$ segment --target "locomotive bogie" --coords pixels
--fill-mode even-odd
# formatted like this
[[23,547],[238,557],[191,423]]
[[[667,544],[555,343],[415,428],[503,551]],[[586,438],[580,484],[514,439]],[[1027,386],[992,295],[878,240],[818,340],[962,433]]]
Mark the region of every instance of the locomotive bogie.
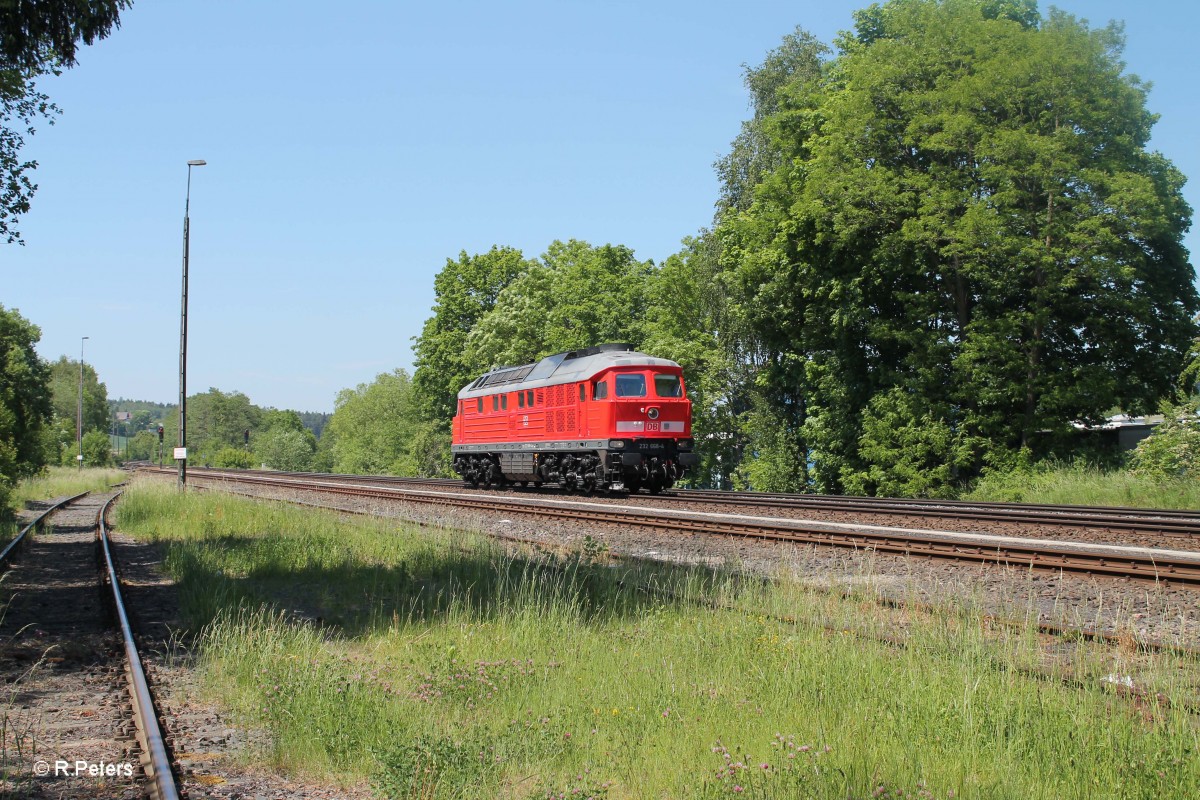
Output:
[[638,353],[626,345],[606,345],[554,355],[534,364],[496,370],[482,376],[459,392],[457,413],[453,421],[454,468],[470,485],[500,486],[512,483],[554,485],[575,490],[659,491],[672,485],[698,461],[690,435],[690,401],[686,396],[681,369],[676,363]]

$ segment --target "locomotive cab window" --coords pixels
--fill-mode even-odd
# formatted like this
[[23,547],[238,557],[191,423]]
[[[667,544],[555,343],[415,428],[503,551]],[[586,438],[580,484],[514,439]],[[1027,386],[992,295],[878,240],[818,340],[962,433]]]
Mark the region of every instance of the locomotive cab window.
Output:
[[580,401],[586,401],[586,383],[580,383],[579,388],[579,397]]
[[615,377],[615,396],[620,397],[645,397],[647,391],[645,374],[617,374]]
[[593,400],[602,400],[607,398],[607,385],[605,381],[599,381],[594,384],[593,391]]
[[658,397],[663,398],[678,398],[683,396],[681,382],[679,376],[671,374],[655,373],[654,378],[655,392]]

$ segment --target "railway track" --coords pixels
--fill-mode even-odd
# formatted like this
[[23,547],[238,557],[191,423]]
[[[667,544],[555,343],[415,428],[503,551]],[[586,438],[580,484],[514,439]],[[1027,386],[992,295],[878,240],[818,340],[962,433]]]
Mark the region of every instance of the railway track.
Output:
[[[101,497],[81,494],[50,507],[23,531],[0,556],[8,569],[2,586],[5,611],[0,627],[0,665],[8,695],[4,712],[3,773],[0,777],[0,794],[32,798],[120,798],[142,795],[171,800],[180,797],[133,634],[104,518],[116,495]],[[33,535],[51,517],[53,529]]]
[[[771,493],[684,489],[674,489],[658,495],[640,494],[628,497],[632,501],[657,505],[686,503],[843,513],[1011,523],[1031,525],[1097,529],[1200,538],[1200,511],[1096,506],[982,502]],[[469,491],[459,479],[432,479],[294,472],[192,468],[198,474],[264,475],[283,478],[445,490]],[[568,497],[560,491],[510,486],[513,493],[552,497]]]
[[469,510],[596,523],[626,525],[697,534],[735,535],[784,542],[821,545],[967,562],[977,562],[1200,587],[1200,553],[1159,548],[1063,541],[921,528],[906,528],[664,508],[644,505],[601,503],[575,498],[419,489],[392,482],[279,474],[192,470],[193,479],[319,491],[323,493],[439,505]]

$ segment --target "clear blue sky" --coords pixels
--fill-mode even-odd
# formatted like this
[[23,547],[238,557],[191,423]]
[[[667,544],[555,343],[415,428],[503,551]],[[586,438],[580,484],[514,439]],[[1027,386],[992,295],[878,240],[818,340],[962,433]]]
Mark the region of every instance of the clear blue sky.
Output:
[[[40,84],[65,113],[27,142],[27,154],[39,161],[33,210],[19,224],[27,246],[0,245],[0,301],[42,327],[41,355],[77,357],[86,334],[86,358],[107,385],[109,396],[172,402],[177,398],[181,241],[188,158],[209,161],[193,174],[188,391],[240,390],[259,406],[332,411],[336,393],[398,367],[411,369],[411,342],[431,310],[434,276],[450,257],[504,243],[538,256],[555,238],[622,244],[657,262],[679,249],[680,240],[710,223],[718,185],[711,165],[727,148],[748,111],[741,64],[755,65],[798,24],[829,43],[868,0],[805,2],[678,0],[405,3],[391,1],[137,0],[111,38],[82,50],[77,68]],[[1200,95],[1195,31],[1200,30],[1200,4],[1150,0],[1136,4],[1098,0],[1062,0],[1056,5],[1099,26],[1114,18],[1126,20],[1128,70],[1153,83],[1148,106],[1161,115],[1152,143],[1190,177],[1187,200],[1200,209]],[[1186,242],[1193,253],[1200,239],[1194,231]]]

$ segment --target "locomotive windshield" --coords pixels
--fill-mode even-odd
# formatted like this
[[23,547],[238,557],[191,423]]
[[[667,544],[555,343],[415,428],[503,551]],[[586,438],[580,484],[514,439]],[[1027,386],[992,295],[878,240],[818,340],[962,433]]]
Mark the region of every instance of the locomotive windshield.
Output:
[[683,396],[681,382],[677,375],[660,373],[655,373],[654,378],[655,392],[658,397],[663,398],[678,398]]
[[642,397],[646,396],[647,387],[645,375],[639,373],[637,374],[617,374],[615,377],[615,395],[618,397]]

